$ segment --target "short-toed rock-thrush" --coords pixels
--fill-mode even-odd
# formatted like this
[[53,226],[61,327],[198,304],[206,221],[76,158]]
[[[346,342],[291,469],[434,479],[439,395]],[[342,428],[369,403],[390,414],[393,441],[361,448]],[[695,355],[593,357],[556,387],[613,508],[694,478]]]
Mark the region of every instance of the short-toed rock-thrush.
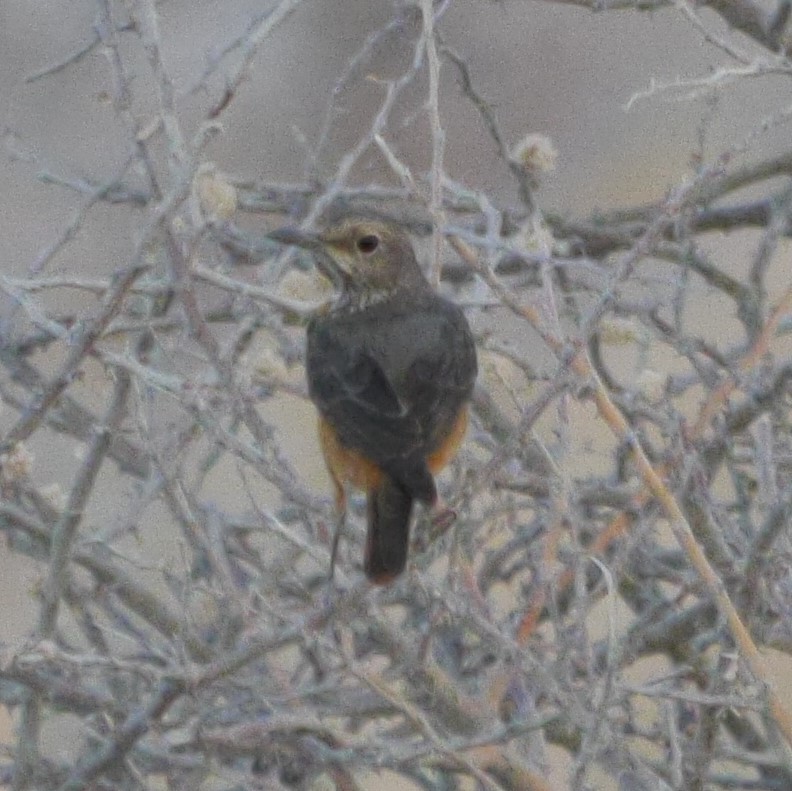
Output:
[[318,269],[336,286],[337,298],[315,314],[308,325],[306,363],[309,394],[319,413],[319,437],[327,466],[334,483],[340,520],[346,515],[346,485],[366,491],[368,520],[364,568],[370,580],[384,585],[405,569],[413,504],[416,499],[434,509],[439,502],[434,477],[454,457],[467,427],[468,406],[477,372],[475,345],[462,309],[436,293],[422,273],[409,238],[396,224],[351,217],[317,234],[286,228],[270,234],[272,239],[312,250]]

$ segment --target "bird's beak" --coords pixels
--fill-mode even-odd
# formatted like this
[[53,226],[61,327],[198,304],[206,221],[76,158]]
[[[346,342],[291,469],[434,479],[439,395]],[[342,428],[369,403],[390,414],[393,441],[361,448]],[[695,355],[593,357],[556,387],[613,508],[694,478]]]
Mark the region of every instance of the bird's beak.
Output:
[[282,227],[267,234],[267,237],[281,244],[301,247],[310,250],[320,250],[323,246],[318,234],[292,227]]
[[320,271],[324,275],[337,287],[342,289],[350,275],[345,268],[336,260],[328,249],[328,244],[319,234],[292,227],[283,227],[267,234],[268,238],[281,244],[300,247],[314,253],[314,258]]

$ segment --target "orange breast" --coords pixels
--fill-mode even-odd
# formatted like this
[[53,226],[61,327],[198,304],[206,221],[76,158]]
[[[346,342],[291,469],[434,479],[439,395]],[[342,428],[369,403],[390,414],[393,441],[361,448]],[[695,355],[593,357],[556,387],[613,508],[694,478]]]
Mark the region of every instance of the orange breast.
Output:
[[454,457],[458,449],[464,438],[467,429],[468,421],[468,407],[464,406],[460,411],[456,420],[451,430],[445,439],[435,451],[428,456],[427,461],[427,465],[431,473],[435,475],[446,466]]
[[354,450],[342,445],[335,430],[327,421],[320,417],[319,422],[319,436],[320,442],[327,467],[337,486],[348,484],[358,489],[367,491],[379,487],[383,477],[383,472],[377,465]]
[[[361,490],[367,491],[380,487],[384,473],[380,467],[357,451],[344,446],[339,440],[336,431],[327,421],[319,417],[319,438],[324,457],[329,471],[337,487],[347,484]],[[427,456],[427,466],[432,475],[436,475],[452,460],[464,438],[468,423],[468,409],[466,405],[460,412],[451,430],[439,447]]]

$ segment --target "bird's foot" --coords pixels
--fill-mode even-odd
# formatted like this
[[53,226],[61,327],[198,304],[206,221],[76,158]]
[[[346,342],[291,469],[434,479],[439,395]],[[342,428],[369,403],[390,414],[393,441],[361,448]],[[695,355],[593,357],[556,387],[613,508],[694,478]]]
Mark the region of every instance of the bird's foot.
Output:
[[449,529],[455,521],[457,517],[457,512],[440,501],[432,507],[430,514],[431,523],[434,529],[441,533]]

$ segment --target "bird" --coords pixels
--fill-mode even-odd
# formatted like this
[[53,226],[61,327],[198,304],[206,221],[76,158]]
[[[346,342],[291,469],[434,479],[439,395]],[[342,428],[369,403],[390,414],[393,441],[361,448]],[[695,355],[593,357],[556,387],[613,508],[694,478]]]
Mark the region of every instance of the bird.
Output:
[[441,504],[434,477],[453,459],[466,434],[469,406],[477,374],[477,358],[474,339],[464,312],[456,303],[437,294],[424,275],[407,232],[397,223],[348,215],[317,233],[286,226],[268,234],[273,241],[310,250],[319,271],[334,285],[335,296],[312,315],[307,326],[306,371],[309,396],[317,410],[320,446],[335,490],[335,504],[339,520],[332,546],[330,577],[334,568],[338,539],[346,520],[347,487],[366,492],[367,527],[363,570],[372,584],[389,584],[406,568],[414,503],[422,502],[439,521],[453,521],[455,514]]

